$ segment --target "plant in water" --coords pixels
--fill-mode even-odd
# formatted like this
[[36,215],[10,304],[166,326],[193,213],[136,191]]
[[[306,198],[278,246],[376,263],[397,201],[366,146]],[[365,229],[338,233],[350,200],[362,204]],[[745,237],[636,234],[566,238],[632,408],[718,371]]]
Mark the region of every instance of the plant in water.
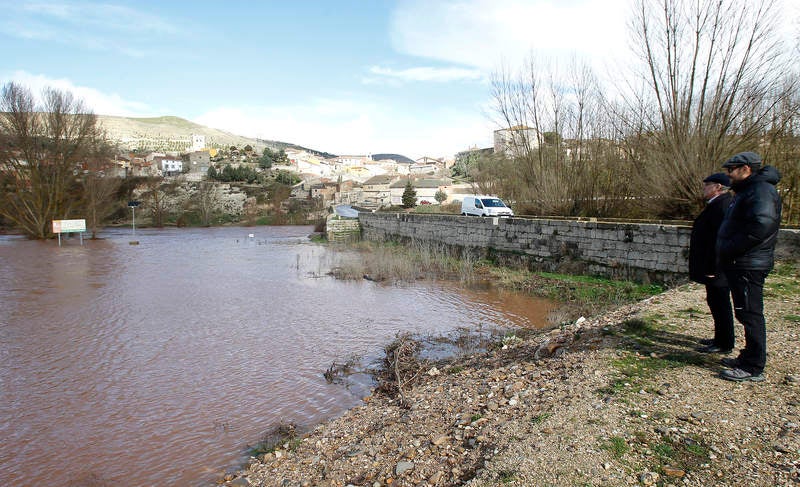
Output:
[[271,430],[267,432],[257,444],[249,447],[247,451],[248,455],[255,457],[272,452],[278,449],[282,446],[288,450],[294,450],[299,444],[300,440],[298,436],[297,426],[292,423],[286,424],[282,423]]
[[323,375],[328,383],[342,383],[347,376],[352,374],[356,366],[360,360],[360,356],[356,354],[352,354],[344,363],[338,364],[335,360]]

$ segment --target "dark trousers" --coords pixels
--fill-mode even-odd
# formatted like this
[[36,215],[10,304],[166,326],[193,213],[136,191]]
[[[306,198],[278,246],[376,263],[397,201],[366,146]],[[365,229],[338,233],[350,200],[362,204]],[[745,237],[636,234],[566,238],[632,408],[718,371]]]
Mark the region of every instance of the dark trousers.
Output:
[[768,271],[736,270],[728,270],[726,273],[733,300],[734,311],[736,319],[744,326],[745,336],[745,348],[741,350],[738,359],[741,369],[754,374],[762,373],[766,363],[766,332],[765,319],[763,313],[763,287]]
[[714,322],[714,344],[723,349],[727,350],[733,348],[735,344],[735,339],[733,309],[731,303],[731,294],[729,286],[725,284],[721,285],[712,283],[706,284],[706,300]]

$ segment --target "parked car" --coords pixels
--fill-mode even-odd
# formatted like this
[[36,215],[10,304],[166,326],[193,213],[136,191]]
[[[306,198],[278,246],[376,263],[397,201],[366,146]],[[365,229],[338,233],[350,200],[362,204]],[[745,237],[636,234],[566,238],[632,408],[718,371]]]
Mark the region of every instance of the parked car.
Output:
[[499,198],[494,196],[480,195],[466,196],[462,199],[461,211],[461,215],[468,216],[487,216],[491,217],[496,216],[509,217],[514,215],[513,211]]

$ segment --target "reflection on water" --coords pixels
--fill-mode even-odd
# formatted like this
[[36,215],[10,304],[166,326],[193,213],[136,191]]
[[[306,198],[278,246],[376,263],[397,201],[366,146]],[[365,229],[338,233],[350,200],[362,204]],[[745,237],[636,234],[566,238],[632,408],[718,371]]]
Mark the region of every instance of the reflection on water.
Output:
[[0,236],[0,441],[0,476],[8,485],[205,485],[242,461],[246,447],[279,422],[311,425],[353,407],[367,391],[364,381],[347,387],[327,383],[322,374],[333,362],[356,354],[368,361],[378,359],[384,345],[400,332],[445,334],[459,328],[545,325],[548,303],[490,289],[465,290],[456,284],[423,282],[402,286],[386,286],[367,281],[343,282],[326,276],[335,259],[331,250],[307,241],[308,227],[137,230],[138,246],[129,245],[130,235],[121,229],[107,232],[104,240],[65,243],[28,241],[18,237]]

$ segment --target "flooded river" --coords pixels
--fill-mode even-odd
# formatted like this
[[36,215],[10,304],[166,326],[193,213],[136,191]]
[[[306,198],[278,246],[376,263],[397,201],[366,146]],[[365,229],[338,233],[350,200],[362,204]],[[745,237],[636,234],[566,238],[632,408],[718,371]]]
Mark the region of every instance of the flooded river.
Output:
[[0,235],[0,477],[5,485],[127,486],[208,485],[245,460],[245,451],[279,423],[311,425],[342,413],[368,393],[368,381],[328,385],[322,374],[334,361],[357,355],[364,363],[380,358],[383,346],[399,332],[445,334],[461,327],[545,326],[548,303],[488,289],[470,291],[453,284],[424,282],[394,287],[368,281],[342,282],[325,275],[336,262],[336,251],[307,240],[311,227],[234,228],[137,230],[138,245],[130,245],[131,234],[123,229],[107,230],[98,241],[66,239],[60,248],[56,241],[41,242]]

